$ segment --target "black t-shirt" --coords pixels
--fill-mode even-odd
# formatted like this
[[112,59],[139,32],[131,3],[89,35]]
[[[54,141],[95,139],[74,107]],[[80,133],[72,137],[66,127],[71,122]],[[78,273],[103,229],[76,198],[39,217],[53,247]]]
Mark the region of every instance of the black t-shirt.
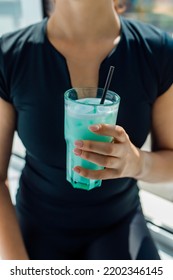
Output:
[[[2,36],[0,43],[0,97],[13,104],[16,110],[17,118],[16,129],[26,149],[26,164],[22,172],[19,190],[17,196],[17,208],[24,213],[31,222],[50,227],[69,227],[88,228],[100,227],[114,223],[122,218],[139,204],[138,191],[136,180],[128,178],[109,180],[104,180],[101,187],[88,191],[74,189],[66,179],[66,144],[64,138],[64,92],[71,87],[70,77],[66,61],[63,55],[54,48],[48,40],[46,33],[47,18],[38,23],[18,31]],[[158,96],[164,93],[173,83],[173,40],[169,35],[150,25],[128,20],[121,16],[121,39],[118,45],[103,61],[100,66],[98,86],[103,88],[110,65],[114,65],[116,70],[110,88],[121,96],[121,103],[117,123],[123,127],[129,135],[132,142],[138,147],[142,146],[150,130],[152,106]]]

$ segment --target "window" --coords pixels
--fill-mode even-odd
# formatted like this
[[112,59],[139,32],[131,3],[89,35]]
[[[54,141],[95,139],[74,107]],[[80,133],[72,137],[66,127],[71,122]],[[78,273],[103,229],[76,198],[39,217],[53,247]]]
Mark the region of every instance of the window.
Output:
[[150,23],[168,32],[173,33],[173,0],[124,0],[125,4],[126,2],[126,7],[127,7],[125,15],[129,17],[129,18],[133,18],[139,20]]
[[40,20],[41,19],[43,15],[42,8],[42,1],[40,0],[28,0],[30,1],[22,0],[0,0],[0,35],[7,32],[13,31],[20,28],[28,25]]

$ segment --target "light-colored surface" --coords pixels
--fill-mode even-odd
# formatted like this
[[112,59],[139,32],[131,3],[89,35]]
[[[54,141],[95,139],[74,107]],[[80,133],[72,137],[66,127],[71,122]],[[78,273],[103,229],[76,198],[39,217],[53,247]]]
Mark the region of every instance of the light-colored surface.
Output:
[[39,21],[41,20],[43,15],[42,6],[41,0],[0,0],[0,35],[5,33],[8,32],[15,31],[15,30],[26,26]]
[[15,133],[13,142],[13,146],[12,149],[13,153],[17,154],[22,157],[26,156],[25,155],[25,148],[22,143],[20,139],[21,138],[19,138],[17,133]]
[[160,226],[165,227],[165,226],[173,230],[173,203],[169,201],[143,190],[140,191],[140,196],[143,209],[145,216],[151,220],[155,223]]
[[[143,210],[145,216],[147,220],[151,221],[153,224],[157,225],[155,228],[156,231],[154,235],[152,231],[152,226],[149,227],[159,252],[159,254],[162,260],[173,260],[173,251],[172,247],[173,243],[169,244],[170,241],[168,242],[166,235],[168,235],[172,238],[170,239],[173,240],[173,234],[168,233],[170,232],[165,232],[162,237],[162,232],[158,240],[157,236],[161,230],[162,231],[159,227],[163,228],[164,229],[168,229],[173,232],[173,203],[169,201],[151,193],[144,190],[140,190],[140,197]],[[166,244],[167,242],[167,246],[164,245],[162,244]]]
[[173,183],[160,183],[154,184],[143,182],[139,182],[139,187],[144,190],[154,194],[160,197],[170,201],[171,202],[173,202]]

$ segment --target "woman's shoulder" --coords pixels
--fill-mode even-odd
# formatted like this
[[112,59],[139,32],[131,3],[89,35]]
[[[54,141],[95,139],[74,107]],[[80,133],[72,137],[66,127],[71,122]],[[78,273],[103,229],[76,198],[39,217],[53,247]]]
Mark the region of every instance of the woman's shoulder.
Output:
[[0,39],[0,46],[1,52],[5,55],[9,53],[15,53],[15,54],[21,51],[21,49],[28,45],[35,45],[41,43],[43,40],[44,28],[46,21],[46,19],[43,19],[43,20],[39,22],[20,29],[16,31],[8,33],[2,35]]
[[133,41],[133,43],[144,45],[148,47],[156,48],[157,49],[163,46],[167,45],[173,49],[173,40],[172,36],[165,31],[157,27],[152,24],[133,19],[128,19],[124,17],[121,17],[122,27],[123,30],[126,37],[129,41]]
[[150,84],[147,82],[154,77],[157,82],[158,87],[157,94],[158,96],[165,92],[172,85],[173,81],[173,37],[165,31],[160,29],[153,25],[148,23],[141,22],[137,20],[128,19],[123,17],[121,18],[122,26],[122,33],[125,39],[124,40],[126,43],[126,48],[129,56],[133,57],[133,62],[137,62],[143,70],[144,76],[147,77],[146,84]]

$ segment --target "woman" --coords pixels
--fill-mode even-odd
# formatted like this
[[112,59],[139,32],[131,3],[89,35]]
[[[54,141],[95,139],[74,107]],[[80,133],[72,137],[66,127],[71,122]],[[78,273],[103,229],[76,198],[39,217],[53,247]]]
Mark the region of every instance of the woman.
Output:
[[[138,179],[149,182],[167,182],[173,180],[173,132],[170,128],[173,116],[172,106],[173,98],[173,40],[164,33],[151,26],[119,17],[117,11],[117,1],[109,0],[55,0],[55,9],[50,18],[9,35],[2,36],[0,43],[0,122],[0,203],[1,207],[0,218],[0,255],[5,259],[160,259],[145,223],[139,202],[137,182]],[[64,126],[64,92],[71,87],[96,86],[103,87],[110,65],[116,66],[116,73],[110,87],[121,96],[121,102],[118,119],[118,126],[100,125],[90,128],[95,133],[114,136],[114,143],[106,143],[76,140],[75,154],[105,167],[102,171],[85,170],[80,166],[75,167],[75,171],[88,178],[103,179],[102,186],[88,192],[73,188],[66,180],[65,146],[63,124]],[[26,164],[22,172],[19,189],[17,194],[16,215],[10,200],[8,191],[5,185],[13,135],[16,129],[26,149]],[[151,129],[153,140],[153,152],[146,152],[139,150]]]

